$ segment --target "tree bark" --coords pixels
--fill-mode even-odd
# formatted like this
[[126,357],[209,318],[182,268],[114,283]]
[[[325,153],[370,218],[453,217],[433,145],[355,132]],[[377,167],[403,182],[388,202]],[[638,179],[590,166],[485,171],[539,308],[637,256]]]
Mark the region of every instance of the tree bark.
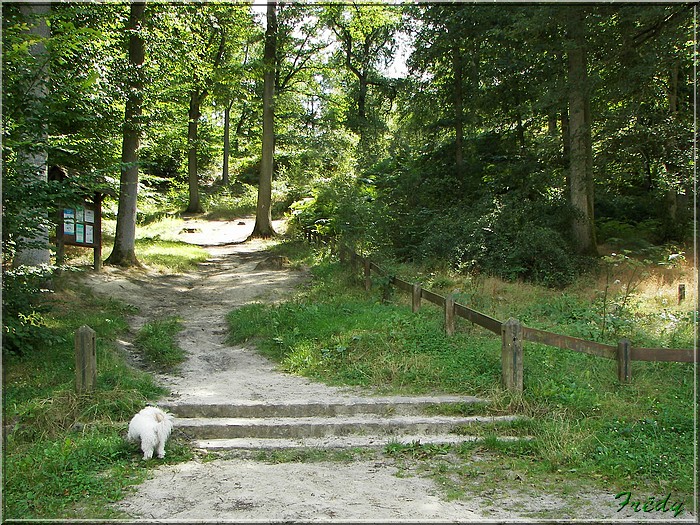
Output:
[[229,185],[229,168],[230,146],[230,113],[233,102],[229,102],[226,106],[224,116],[223,156],[222,177],[222,183],[225,187]]
[[561,127],[561,135],[563,148],[562,149],[562,164],[567,181],[566,188],[567,196],[568,194],[569,187],[570,153],[570,144],[571,146],[569,115],[568,106],[565,106],[562,110],[560,117]]
[[[674,240],[683,241],[683,227],[679,227],[678,216],[679,184],[683,177],[677,165],[673,162],[668,160],[663,162],[668,181],[668,186],[664,200],[666,211],[663,221],[663,233],[664,241],[669,241]],[[669,75],[668,98],[668,107],[671,118],[674,122],[678,119],[678,93],[679,71],[679,61],[675,60],[671,66]],[[667,142],[666,146],[667,154],[667,159],[674,159],[674,152],[678,152],[678,145],[676,139],[672,137]]]
[[197,156],[198,150],[197,146],[198,136],[198,124],[201,113],[200,107],[203,96],[199,91],[193,89],[190,94],[190,102],[188,116],[188,173],[189,195],[188,213],[201,213],[202,209],[200,201],[198,185],[198,161]]
[[108,264],[126,266],[140,266],[135,254],[135,238],[139,173],[138,163],[139,159],[140,131],[143,99],[143,75],[142,70],[145,57],[144,40],[140,33],[145,19],[145,2],[132,1],[130,5],[130,14],[127,30],[129,37],[129,70],[127,82],[127,98],[123,131],[120,188],[115,240],[112,252],[105,262]]
[[[30,3],[21,6],[21,11],[24,17],[28,21],[30,33],[38,38],[37,42],[28,49],[34,63],[40,68],[36,72],[36,80],[30,88],[27,95],[31,102],[31,106],[38,110],[45,106],[48,92],[47,82],[48,73],[45,68],[48,61],[45,43],[50,34],[46,19],[50,11],[50,5]],[[12,262],[13,267],[46,265],[50,264],[49,231],[45,225],[38,224],[34,233],[25,238],[19,239],[21,248],[15,253]],[[35,128],[35,134],[32,138],[34,145],[18,150],[18,165],[25,165],[33,177],[41,181],[47,181],[48,173],[46,143],[48,132],[42,118]]]
[[277,31],[276,2],[270,2],[267,6],[267,27],[265,36],[264,59],[263,123],[262,154],[255,225],[251,237],[270,238],[276,234],[272,226],[271,207],[272,180],[274,165],[275,134],[274,127],[274,100],[276,64]]
[[572,226],[572,232],[575,249],[580,254],[598,256],[594,222],[594,197],[591,132],[590,97],[587,76],[585,28],[585,10],[578,7],[568,20],[568,28],[571,45],[568,55],[569,95],[569,133],[570,145],[569,194],[570,202],[576,213]]
[[464,125],[463,95],[462,72],[462,59],[459,47],[459,42],[455,40],[452,47],[452,59],[454,79],[454,96],[455,124],[455,162],[459,177],[462,176],[463,164],[463,147]]
[[[213,82],[213,78],[209,77],[204,80],[204,87],[199,88],[192,86],[190,93],[190,104],[188,114],[188,169],[189,203],[186,211],[189,213],[202,213],[202,208],[199,195],[198,176],[198,125],[201,114],[201,105],[208,95],[209,90]],[[213,65],[214,69],[218,68],[224,56],[226,37],[226,32],[220,29],[220,38],[218,48],[213,61]],[[214,41],[215,35],[213,32],[211,36],[210,44]],[[194,77],[196,80],[196,73]]]

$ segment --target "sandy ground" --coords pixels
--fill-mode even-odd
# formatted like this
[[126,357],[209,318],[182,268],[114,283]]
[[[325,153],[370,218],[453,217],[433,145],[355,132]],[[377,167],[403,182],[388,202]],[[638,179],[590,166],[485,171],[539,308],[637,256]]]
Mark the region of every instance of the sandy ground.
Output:
[[[497,491],[476,490],[473,496],[457,501],[447,501],[436,481],[402,469],[395,461],[378,453],[375,458],[346,462],[270,463],[239,457],[165,465],[154,469],[150,478],[115,507],[137,520],[247,522],[293,521],[448,522],[521,521],[537,516],[560,520],[626,520],[669,519],[670,512],[637,513],[628,509],[618,512],[619,503],[610,492],[586,486],[571,492],[566,486],[545,495],[537,492],[517,475],[509,483],[507,475]],[[184,241],[205,246],[212,257],[195,273],[170,276],[148,271],[126,271],[107,266],[102,273],[86,275],[86,282],[95,290],[139,307],[139,312],[129,321],[133,331],[149,320],[177,315],[185,322],[179,343],[189,356],[178,374],[156,376],[172,393],[163,400],[169,402],[220,403],[233,400],[316,400],[359,395],[357,391],[336,389],[276,371],[274,365],[249,348],[226,346],[226,314],[234,308],[256,301],[275,302],[283,300],[309,279],[306,271],[289,269],[255,269],[266,257],[264,240],[242,243],[252,230],[254,220],[210,222],[192,219],[180,235]],[[121,343],[135,365],[141,364],[127,337]],[[685,512],[676,521],[691,517]]]

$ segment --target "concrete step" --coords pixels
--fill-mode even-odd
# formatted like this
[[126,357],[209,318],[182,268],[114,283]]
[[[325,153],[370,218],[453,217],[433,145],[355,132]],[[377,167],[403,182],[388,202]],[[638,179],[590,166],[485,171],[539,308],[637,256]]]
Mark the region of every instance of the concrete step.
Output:
[[432,396],[428,397],[390,396],[384,397],[341,398],[330,401],[292,400],[281,402],[237,401],[225,404],[209,404],[173,403],[159,405],[164,409],[172,413],[179,418],[256,418],[279,417],[325,417],[348,416],[359,414],[404,415],[418,415],[442,405],[459,405],[463,410],[480,413],[489,400],[471,396]]
[[383,435],[387,436],[408,435],[426,435],[447,434],[459,427],[491,423],[500,423],[514,420],[518,416],[469,416],[465,417],[443,416],[384,416],[376,414],[362,414],[340,417],[287,417],[241,418],[220,417],[216,418],[176,418],[175,429],[193,439],[267,438],[280,438],[289,439],[300,438],[357,435]]
[[[194,445],[198,448],[213,451],[240,450],[273,450],[296,449],[335,449],[358,448],[383,448],[393,443],[412,444],[452,445],[483,440],[484,438],[477,436],[465,436],[454,434],[420,435],[411,434],[398,436],[362,435],[332,436],[288,439],[282,438],[249,438],[205,439],[195,440]],[[506,436],[500,436],[496,439],[505,442],[511,442],[530,438],[526,437]]]

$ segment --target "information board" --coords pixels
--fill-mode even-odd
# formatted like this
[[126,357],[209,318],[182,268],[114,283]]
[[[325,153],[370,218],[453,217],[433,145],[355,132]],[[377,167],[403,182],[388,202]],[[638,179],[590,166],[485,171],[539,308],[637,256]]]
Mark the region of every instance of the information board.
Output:
[[62,213],[62,224],[59,224],[59,228],[62,228],[62,240],[64,244],[88,247],[95,247],[97,239],[95,234],[96,222],[96,212],[94,204],[87,202],[83,202],[82,205],[71,208],[63,208]]
[[78,204],[59,206],[58,211],[58,221],[56,234],[57,254],[57,264],[63,264],[65,252],[65,245],[69,245],[92,248],[94,253],[94,270],[100,270],[102,266],[101,253],[101,207],[103,194],[96,192],[92,201],[87,198]]

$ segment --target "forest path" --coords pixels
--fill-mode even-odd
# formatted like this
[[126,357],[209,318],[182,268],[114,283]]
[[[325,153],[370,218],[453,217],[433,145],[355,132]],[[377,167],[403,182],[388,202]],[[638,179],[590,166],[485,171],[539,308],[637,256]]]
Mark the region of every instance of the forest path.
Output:
[[[137,519],[241,522],[268,521],[354,521],[482,522],[490,520],[510,521],[539,515],[564,519],[617,518],[635,520],[634,514],[619,516],[614,495],[587,486],[577,490],[555,484],[552,492],[543,493],[527,481],[527,473],[491,472],[498,490],[475,487],[468,499],[447,501],[437,481],[420,475],[416,469],[379,453],[354,460],[271,463],[253,460],[250,455],[231,455],[212,460],[199,457],[186,463],[156,467],[149,479],[114,507]],[[277,403],[293,400],[345,400],[359,396],[360,391],[334,388],[277,371],[274,364],[246,346],[227,346],[226,313],[237,307],[254,302],[275,303],[289,297],[294,289],[308,281],[308,272],[286,268],[264,269],[257,266],[268,257],[269,241],[255,240],[243,243],[252,230],[253,220],[211,221],[191,219],[179,235],[184,241],[205,246],[211,257],[195,272],[175,276],[107,267],[103,272],[85,275],[86,283],[97,292],[139,307],[129,323],[133,332],[149,320],[173,316],[183,319],[184,328],[178,341],[189,357],[176,374],[157,374],[158,381],[171,391],[161,402],[172,405],[180,403],[212,404],[243,400]],[[136,365],[140,359],[128,341],[120,342]],[[664,518],[663,513],[656,513],[650,518]]]

